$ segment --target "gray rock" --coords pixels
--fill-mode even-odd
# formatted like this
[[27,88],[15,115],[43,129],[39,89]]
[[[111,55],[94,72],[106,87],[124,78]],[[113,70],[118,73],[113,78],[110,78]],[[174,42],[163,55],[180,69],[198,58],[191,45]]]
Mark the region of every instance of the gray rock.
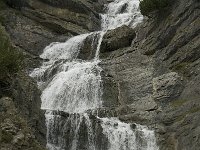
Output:
[[22,73],[19,73],[17,77],[14,79],[13,80],[13,84],[11,85],[12,89],[11,87],[12,96],[14,97],[14,102],[17,108],[24,118],[28,120],[29,124],[30,127],[35,130],[34,134],[35,134],[39,141],[41,141],[41,142],[44,146],[46,142],[45,136],[46,138],[46,129],[45,124],[44,111],[43,111],[40,109],[41,105],[41,101],[40,96],[41,92],[38,90],[36,82],[32,79],[26,74]]
[[4,97],[0,99],[0,105],[3,109],[3,112],[1,109],[0,114],[0,145],[1,145],[0,149],[2,150],[6,150],[10,149],[15,150],[21,149],[19,150],[34,149],[41,150],[45,150],[45,146],[42,146],[38,140],[37,138],[36,140],[35,134],[33,129],[28,123],[27,119],[22,115],[21,114],[15,106],[14,100],[8,97]]
[[136,36],[135,31],[131,28],[127,26],[124,25],[124,26],[117,28],[113,30],[108,31],[104,36],[103,39],[101,46],[101,50],[102,54],[104,52],[108,52],[116,50],[122,48],[127,47],[131,45],[132,41],[135,37]]
[[78,58],[84,60],[89,60],[94,59],[96,53],[98,42],[98,40],[100,37],[99,33],[95,33],[97,34],[90,35],[84,40],[86,41],[84,41],[79,53]]
[[[100,54],[102,60],[101,65],[105,73],[112,77],[112,78],[118,87],[118,100],[119,104],[116,110],[121,120],[132,123],[132,122],[136,122],[149,125],[156,129],[156,133],[158,138],[157,142],[161,150],[189,150],[191,149],[198,150],[200,145],[199,136],[199,102],[200,94],[199,90],[200,84],[200,66],[199,23],[199,17],[200,12],[198,8],[200,4],[197,0],[193,1],[179,0],[173,5],[165,16],[157,15],[157,19],[156,17],[146,20],[135,29],[137,36],[132,43],[132,46],[127,48],[123,48],[113,51],[102,51],[101,56]],[[106,85],[111,87],[114,85]]]
[[161,101],[166,99],[170,99],[171,100],[179,96],[182,91],[181,77],[175,72],[170,72],[170,73],[162,75],[153,79],[153,98],[157,101]]
[[15,137],[14,135],[13,142],[12,140],[13,144],[15,144],[21,146],[22,146],[24,141],[23,141],[25,137],[23,133],[19,132]]

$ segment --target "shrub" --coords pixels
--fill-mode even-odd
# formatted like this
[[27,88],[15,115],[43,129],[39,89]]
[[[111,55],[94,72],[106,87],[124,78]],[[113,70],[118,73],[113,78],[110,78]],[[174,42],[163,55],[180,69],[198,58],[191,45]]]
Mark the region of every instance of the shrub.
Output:
[[0,28],[0,79],[4,78],[7,74],[12,75],[18,72],[22,67],[23,57],[22,53],[21,53],[12,46],[9,39],[8,38],[3,32],[2,28]]
[[0,10],[3,10],[6,6],[4,1],[2,0],[0,0]]
[[21,9],[22,7],[26,6],[26,1],[28,0],[3,0],[6,4],[13,8],[17,9]]
[[142,15],[146,16],[150,16],[150,14],[154,11],[161,11],[166,8],[170,6],[171,2],[171,0],[141,0],[140,3],[140,8]]

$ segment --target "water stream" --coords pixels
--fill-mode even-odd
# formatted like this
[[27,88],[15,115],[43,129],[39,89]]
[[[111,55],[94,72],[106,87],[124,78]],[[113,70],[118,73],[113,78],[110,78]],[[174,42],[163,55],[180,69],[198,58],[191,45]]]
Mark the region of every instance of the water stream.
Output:
[[[96,114],[91,112],[91,110],[97,110],[102,108],[102,83],[100,74],[102,70],[98,65],[100,61],[99,56],[101,43],[104,35],[109,29],[114,29],[123,25],[135,27],[143,18],[138,9],[139,0],[116,0],[107,5],[107,14],[102,14],[102,31],[79,35],[72,38],[63,43],[53,43],[46,47],[43,53],[40,57],[46,60],[41,67],[36,69],[29,75],[36,79],[37,79],[39,88],[43,91],[41,96],[42,102],[41,109],[46,110],[47,140],[47,148],[50,150],[158,150],[156,143],[154,132],[148,129],[147,127],[135,124],[134,125],[121,122],[120,120],[114,117],[107,117],[101,118]],[[92,42],[95,53],[94,58],[90,60],[82,60],[77,58],[83,45],[88,36],[93,37],[93,41],[98,37],[96,45]]]

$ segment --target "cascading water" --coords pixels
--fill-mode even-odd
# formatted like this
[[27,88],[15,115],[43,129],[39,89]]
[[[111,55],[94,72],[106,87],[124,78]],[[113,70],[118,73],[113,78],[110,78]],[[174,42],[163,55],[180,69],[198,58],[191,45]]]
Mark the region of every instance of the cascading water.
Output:
[[103,30],[114,29],[123,25],[126,25],[134,27],[135,26],[139,23],[142,22],[143,18],[143,17],[138,9],[139,7],[139,0],[115,0],[115,1],[108,4],[107,9],[107,13],[102,15],[102,28]]
[[[43,53],[40,57],[47,60],[41,67],[34,70],[30,75],[37,79],[39,87],[43,92],[41,97],[42,101],[42,109],[46,110],[47,140],[47,148],[50,150],[158,150],[155,139],[154,132],[147,129],[147,127],[135,124],[133,125],[121,122],[121,121],[114,117],[108,118],[109,117],[102,118],[97,115],[99,113],[92,113],[103,107],[101,98],[102,94],[102,86],[100,72],[101,74],[101,69],[98,65],[100,48],[103,37],[107,30],[116,28],[124,25],[128,25],[133,27],[137,24],[142,21],[142,16],[138,10],[139,0],[116,0],[107,5],[107,14],[102,14],[102,31],[76,36],[68,40],[64,43],[53,43],[46,47]],[[95,53],[94,59],[85,61],[78,59],[79,53],[87,37],[93,36],[92,48],[93,46]],[[99,38],[95,46],[95,38]]]

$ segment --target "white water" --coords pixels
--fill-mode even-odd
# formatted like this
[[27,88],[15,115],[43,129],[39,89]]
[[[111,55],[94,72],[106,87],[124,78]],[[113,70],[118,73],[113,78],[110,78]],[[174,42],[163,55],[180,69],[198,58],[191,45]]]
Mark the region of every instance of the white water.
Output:
[[[68,60],[68,62],[69,62],[76,59],[78,55],[80,49],[83,44],[84,41],[89,34],[85,34],[77,36],[76,36],[68,40],[64,43],[62,43],[56,42],[51,44],[45,48],[43,54],[40,55],[40,57],[44,59],[48,59],[49,61],[43,63],[43,64],[40,68],[36,68],[30,75],[32,77],[37,79],[40,88],[43,84],[45,84],[45,82],[43,82],[45,74],[46,73],[47,75],[51,73],[52,69],[54,69],[54,67],[53,67],[56,63],[57,62],[64,60]],[[62,63],[62,65],[60,65],[58,70],[59,72],[66,71],[67,66]],[[42,102],[44,102],[43,99]]]
[[135,129],[132,129],[130,124],[124,123],[119,120],[120,119],[114,118],[101,118],[102,122],[103,133],[108,136],[109,144],[108,150],[158,150],[158,148],[156,144],[156,140],[155,138],[154,131],[149,130],[147,127],[136,124],[135,125]]
[[[46,47],[43,54],[42,53],[41,58],[45,59],[49,59],[49,61],[44,63],[42,67],[37,69],[31,73],[31,76],[41,80],[45,72],[49,73],[52,71],[51,67],[57,62],[61,61],[61,64],[56,68],[57,72],[50,81],[45,87],[41,96],[42,102],[42,109],[49,110],[57,110],[64,111],[70,113],[80,113],[85,111],[89,109],[94,109],[100,107],[101,103],[100,96],[101,98],[101,88],[100,90],[101,78],[100,76],[101,68],[98,66],[99,60],[95,58],[93,61],[84,61],[76,59],[78,55],[80,49],[84,41],[89,34],[85,34],[74,37],[70,39],[64,43],[54,43]],[[41,87],[47,83],[40,81],[39,85]],[[66,60],[63,63],[62,60]],[[98,56],[96,53],[96,58]]]
[[64,70],[55,75],[55,76],[43,92],[42,97],[42,109],[53,110],[59,110],[71,113],[80,113],[85,111],[85,110],[98,108],[97,107],[101,105],[100,94],[100,84],[101,80],[100,73],[101,68],[97,66],[96,62],[73,62],[69,63],[66,63],[62,65],[63,69]]
[[115,1],[110,3],[107,7],[107,13],[102,15],[102,28],[103,30],[114,29],[123,25],[126,25],[134,27],[143,20],[143,16],[141,14],[139,10],[139,0],[115,0]]
[[[46,110],[47,138],[47,148],[50,150],[79,150],[80,139],[82,138],[79,134],[84,123],[87,131],[87,150],[99,150],[96,145],[99,141],[95,141],[95,133],[92,121],[85,111],[97,109],[102,107],[102,99],[101,78],[100,74],[102,69],[98,66],[100,49],[103,37],[107,30],[114,29],[123,25],[134,27],[141,22],[143,18],[138,9],[139,4],[139,0],[116,0],[107,6],[107,13],[102,15],[102,31],[76,36],[68,40],[64,43],[53,43],[46,47],[43,53],[40,57],[44,59],[48,59],[41,67],[34,70],[30,75],[38,80],[39,87],[43,90],[41,98],[42,100],[42,109]],[[108,147],[100,150],[157,150],[154,133],[146,127],[138,125],[134,131],[130,125],[122,122],[115,118],[100,118],[96,117],[100,120],[103,133],[108,141]],[[96,36],[98,39],[97,45],[91,45],[94,47],[95,55],[93,59],[89,61],[85,61],[77,59],[80,50],[83,45],[85,40],[88,36],[92,36],[93,40],[92,44],[93,44]],[[54,114],[54,111],[58,112],[60,111],[68,113],[69,117],[63,117],[58,114]],[[143,143],[137,141],[138,132],[141,139]]]

